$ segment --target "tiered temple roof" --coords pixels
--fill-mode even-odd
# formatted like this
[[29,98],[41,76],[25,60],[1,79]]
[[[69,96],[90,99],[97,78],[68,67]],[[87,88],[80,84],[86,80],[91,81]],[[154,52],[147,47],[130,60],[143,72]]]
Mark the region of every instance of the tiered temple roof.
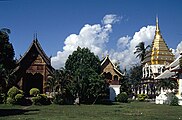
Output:
[[147,53],[143,62],[143,64],[147,64],[146,63],[149,65],[156,65],[158,64],[165,65],[166,63],[170,63],[169,64],[174,61],[174,56],[171,50],[170,51],[162,36],[160,30],[158,20],[158,18],[156,18],[156,27],[155,34],[152,44],[150,51]]

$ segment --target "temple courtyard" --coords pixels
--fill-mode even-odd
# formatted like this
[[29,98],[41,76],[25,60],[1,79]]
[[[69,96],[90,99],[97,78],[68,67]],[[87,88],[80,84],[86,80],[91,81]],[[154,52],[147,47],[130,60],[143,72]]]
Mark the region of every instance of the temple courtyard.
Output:
[[157,105],[153,103],[145,102],[131,102],[129,103],[117,103],[113,105],[60,105],[55,105],[55,104],[44,106],[22,106],[1,104],[0,107],[0,120],[6,120],[4,119],[13,120],[53,120],[51,119],[58,120],[89,120],[141,120],[173,120],[182,119],[182,106]]

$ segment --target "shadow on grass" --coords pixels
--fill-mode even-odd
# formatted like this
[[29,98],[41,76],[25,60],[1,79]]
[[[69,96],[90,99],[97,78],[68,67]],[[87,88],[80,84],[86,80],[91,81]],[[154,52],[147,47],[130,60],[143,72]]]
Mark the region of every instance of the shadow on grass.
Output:
[[[33,114],[33,113],[28,113],[26,112],[35,111],[40,111],[37,109],[28,110],[20,109],[0,109],[0,117],[6,116],[17,115],[21,115],[26,113],[26,115]],[[34,114],[35,114],[36,113],[34,113]]]

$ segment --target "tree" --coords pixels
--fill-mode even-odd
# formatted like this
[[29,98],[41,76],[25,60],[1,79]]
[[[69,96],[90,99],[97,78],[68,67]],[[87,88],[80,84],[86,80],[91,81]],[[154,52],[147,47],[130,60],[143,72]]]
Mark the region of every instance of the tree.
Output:
[[12,75],[12,70],[9,70],[9,71],[4,68],[2,64],[0,66],[0,93],[6,93],[11,87],[15,85],[16,76],[13,74]]
[[10,30],[6,28],[2,28],[4,29],[0,29],[0,74],[1,72],[0,79],[0,83],[1,91],[3,92],[7,92],[9,88],[13,86],[14,80],[12,80],[14,77],[11,73],[15,66],[14,54],[14,50],[12,45],[9,41],[9,38]]
[[145,47],[145,43],[144,42],[140,42],[135,48],[136,48],[135,52],[133,53],[138,55],[135,57],[139,57],[142,63],[142,61],[143,61],[146,54],[146,52],[150,47],[150,45],[149,45]]
[[130,81],[132,86],[131,86],[134,91],[135,89],[135,94],[138,94],[136,93],[141,82],[142,76],[142,66],[140,65],[134,65],[131,69],[130,67],[129,77],[129,81]]
[[51,90],[48,92],[53,92],[53,94],[54,96],[56,91],[60,93],[60,94],[64,94],[66,90],[67,86],[70,82],[71,78],[70,72],[67,70],[63,68],[62,68],[58,70],[56,70],[52,73],[54,74],[48,75],[48,81],[46,83],[47,87]]
[[69,83],[70,84],[72,77],[70,71],[65,69],[66,68],[62,68],[59,70],[60,78],[58,86],[59,90],[59,91],[61,94],[65,94],[68,88]]
[[83,70],[80,68],[92,68],[95,72],[100,73],[100,61],[98,57],[99,56],[95,56],[94,53],[93,53],[87,48],[82,48],[82,50],[79,46],[77,49],[77,50],[72,53],[72,55],[69,55],[69,56],[65,64],[65,69],[70,70],[74,76],[75,75],[76,75],[78,71],[79,70]]
[[120,82],[121,86],[120,89],[120,93],[124,92],[128,95],[132,94],[131,93],[131,82],[129,78],[129,75],[126,69],[125,68],[124,73],[125,75],[121,78]]
[[76,51],[75,51],[70,55],[69,56],[65,64],[65,69],[70,71],[72,75],[74,78],[72,82],[72,89],[74,97],[76,98],[78,97],[80,102],[85,102],[87,103],[94,102],[96,98],[102,94],[104,87],[104,80],[101,78],[100,73],[100,61],[97,55],[96,57],[88,48],[82,48],[78,47]]
[[46,82],[46,86],[49,90],[49,93],[53,93],[53,97],[55,95],[56,89],[58,85],[60,79],[59,74],[59,70],[55,70],[53,73],[48,75],[48,80]]
[[0,93],[4,93],[6,89],[5,89],[7,85],[6,76],[6,72],[2,65],[0,65]]
[[157,88],[159,91],[162,87],[164,90],[170,89],[172,92],[173,89],[177,89],[178,88],[178,84],[177,81],[171,78],[165,78],[167,79],[162,79],[157,82]]
[[0,64],[4,66],[3,67],[7,70],[10,70],[14,68],[15,67],[15,63],[14,56],[15,55],[14,50],[12,45],[9,41],[9,39],[10,29],[4,28],[0,30]]

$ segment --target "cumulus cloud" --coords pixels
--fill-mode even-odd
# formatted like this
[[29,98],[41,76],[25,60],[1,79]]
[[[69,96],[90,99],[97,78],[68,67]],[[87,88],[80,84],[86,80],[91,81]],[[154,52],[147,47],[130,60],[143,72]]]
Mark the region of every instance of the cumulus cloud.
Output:
[[129,46],[128,47],[129,43],[130,39],[132,38],[127,35],[125,38],[125,36],[120,38],[119,39],[117,42],[117,48],[121,50],[127,49]]
[[134,54],[135,47],[138,43],[143,41],[147,45],[151,44],[154,37],[155,30],[155,26],[150,26],[142,27],[139,31],[135,32],[133,36],[123,36],[118,39],[117,44],[117,49],[112,49],[108,50],[107,48],[107,44],[109,41],[109,37],[112,32],[112,25],[117,22],[121,20],[122,17],[119,17],[115,15],[106,15],[101,22],[104,24],[97,24],[91,25],[87,24],[83,26],[83,27],[78,34],[72,34],[67,37],[64,42],[64,44],[63,51],[58,51],[56,56],[52,57],[51,62],[53,67],[57,69],[64,66],[65,62],[70,54],[75,50],[76,50],[78,46],[82,48],[83,47],[87,47],[93,52],[97,55],[101,57],[103,53],[106,54],[104,55],[109,54],[111,59],[115,62],[119,62],[121,67],[132,67],[129,65],[135,64],[139,62],[139,58],[137,60]]
[[141,41],[145,42],[145,45],[149,45],[151,44],[154,37],[155,30],[155,26],[149,26],[145,27],[142,27],[137,33],[136,31],[133,37],[131,37],[127,36],[123,37],[120,38],[117,43],[118,49],[116,50],[111,50],[109,54],[110,54],[111,58],[114,60],[112,61],[119,62],[121,67],[123,68],[127,67],[131,67],[134,63],[135,64],[139,62],[139,59],[136,59],[135,54],[134,56],[135,47],[138,43],[143,42]]
[[108,14],[110,15],[105,15],[102,21],[103,24],[113,24],[120,21],[122,18],[123,17],[117,17],[119,16],[112,14]]
[[52,57],[51,62],[53,67],[57,69],[64,66],[65,62],[70,54],[75,50],[76,50],[78,46],[82,48],[83,47],[87,47],[93,52],[97,55],[101,55],[104,51],[105,53],[106,45],[106,44],[109,40],[109,36],[112,31],[112,24],[118,21],[118,17],[115,15],[106,15],[103,19],[102,21],[106,21],[104,23],[104,25],[98,24],[91,25],[87,24],[80,30],[79,34],[72,34],[67,37],[64,42],[64,44],[63,51],[58,51],[56,56]]
[[173,54],[177,57],[179,56],[182,51],[182,40],[177,46],[177,48],[176,49],[172,49]]

